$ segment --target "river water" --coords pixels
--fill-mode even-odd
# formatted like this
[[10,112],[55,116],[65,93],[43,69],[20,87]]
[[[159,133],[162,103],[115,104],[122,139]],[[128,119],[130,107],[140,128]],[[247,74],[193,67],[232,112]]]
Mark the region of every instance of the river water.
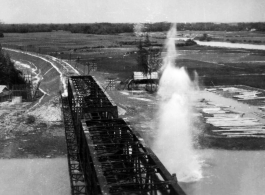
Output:
[[199,45],[206,46],[216,47],[233,48],[249,49],[256,50],[265,50],[265,45],[261,45],[245,44],[234,43],[224,42],[211,42],[213,41],[208,42],[198,41],[196,39],[196,43]]
[[38,159],[0,159],[0,171],[1,175],[0,180],[0,194],[3,195],[70,195],[71,191],[70,180],[68,170],[68,165],[67,158],[58,158],[46,159],[40,158]]
[[[257,150],[247,151],[242,150],[238,151],[234,150],[210,149],[206,149],[202,150],[195,150],[202,162],[202,173],[203,177],[198,181],[191,183],[179,183],[187,195],[260,195],[265,194],[264,184],[265,185],[265,150]],[[261,123],[265,123],[263,119],[256,116],[252,113],[261,112],[257,107],[244,104],[233,99],[223,97],[214,93],[206,91],[201,91],[197,94],[195,99],[199,99],[204,98],[210,101],[215,105],[226,105],[233,111],[243,112],[248,117],[256,117]]]
[[[200,156],[203,162],[202,170],[203,174],[203,179],[193,183],[180,183],[185,192],[189,195],[261,195],[265,194],[265,150],[257,151],[244,151],[209,149],[204,150],[197,150],[197,152]],[[198,45],[216,47],[233,48],[246,49],[261,50],[265,50],[265,45],[239,44],[235,43],[219,42],[206,42],[196,41]]]
[[[239,43],[222,42],[209,41],[202,41],[194,40],[197,44],[203,46],[218,47],[239,49],[243,49],[260,50],[265,50],[265,45],[259,45]],[[191,38],[189,38],[176,38],[176,40],[187,40]]]
[[204,150],[197,151],[204,160],[203,167],[203,178],[199,181],[192,183],[182,183],[180,184],[184,191],[189,195],[261,195],[265,194],[264,183],[265,185],[265,151],[233,151],[225,150],[208,149]]

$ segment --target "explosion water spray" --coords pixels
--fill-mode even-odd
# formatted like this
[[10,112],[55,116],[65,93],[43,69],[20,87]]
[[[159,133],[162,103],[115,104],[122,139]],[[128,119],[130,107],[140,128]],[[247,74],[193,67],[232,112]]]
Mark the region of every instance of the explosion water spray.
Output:
[[166,48],[167,52],[163,60],[162,72],[163,71],[160,81],[158,92],[158,96],[160,97],[160,101],[158,115],[158,125],[156,137],[153,143],[152,147],[159,158],[170,172],[177,174],[178,181],[185,182],[190,182],[198,180],[202,177],[201,169],[201,165],[193,148],[192,133],[192,113],[190,97],[193,93],[194,89],[194,84],[190,79],[186,71],[183,67],[176,67],[175,62],[177,55],[175,46],[176,26],[173,24],[167,36]]

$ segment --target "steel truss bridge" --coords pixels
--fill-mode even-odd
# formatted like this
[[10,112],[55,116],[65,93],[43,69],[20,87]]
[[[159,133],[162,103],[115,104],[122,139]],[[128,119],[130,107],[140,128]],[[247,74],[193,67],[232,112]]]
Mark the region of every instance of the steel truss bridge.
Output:
[[62,110],[64,119],[68,154],[69,172],[71,183],[72,195],[79,195],[84,194],[95,195],[103,194],[107,195],[111,194],[116,195],[136,195],[140,194],[147,195],[156,195],[160,194],[171,195],[183,195],[185,194],[178,184],[176,177],[171,175],[149,147],[145,145],[144,140],[139,136],[137,132],[133,131],[122,118],[119,118],[117,106],[105,92],[99,84],[92,76],[73,76],[68,79],[68,97],[62,97]]

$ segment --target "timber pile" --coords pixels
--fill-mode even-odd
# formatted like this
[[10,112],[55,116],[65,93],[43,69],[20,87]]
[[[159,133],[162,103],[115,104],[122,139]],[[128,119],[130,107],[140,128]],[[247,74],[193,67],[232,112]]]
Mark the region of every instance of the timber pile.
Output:
[[240,113],[232,112],[225,107],[224,107],[217,105],[212,104],[208,102],[208,103],[203,105],[202,109],[202,113],[208,115],[204,117],[206,121],[206,123],[210,124],[217,128],[216,129],[211,131],[213,135],[228,137],[264,137],[265,139],[265,126],[261,123],[257,119],[244,116],[244,113]]
[[[254,90],[239,88],[241,87],[213,87],[215,88],[211,88],[205,89],[208,91],[214,93],[218,93],[218,91],[221,91],[226,92],[232,95],[233,98],[243,102],[249,104],[259,105],[259,109],[263,111],[265,111],[265,105],[264,107],[265,99],[264,92],[262,91],[257,90],[253,89]],[[253,102],[253,100],[255,101],[256,99],[256,103]],[[261,116],[264,117],[265,117],[265,116]]]

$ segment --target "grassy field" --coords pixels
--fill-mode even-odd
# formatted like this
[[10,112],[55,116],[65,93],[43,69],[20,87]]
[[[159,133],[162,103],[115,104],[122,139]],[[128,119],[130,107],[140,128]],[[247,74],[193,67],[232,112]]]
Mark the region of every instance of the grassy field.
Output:
[[130,35],[126,34],[114,35],[101,35],[79,34],[78,33],[74,34],[69,32],[59,31],[56,32],[40,33],[28,33],[24,34],[16,33],[7,33],[4,38],[0,40],[0,42],[5,43],[11,45],[16,45],[21,48],[25,50],[33,51],[34,50],[43,53],[57,51],[61,52],[79,49],[79,51],[96,47],[100,48],[100,47],[104,48],[113,47],[121,47],[121,42],[128,41],[136,41],[140,38]]
[[[139,70],[136,59],[137,45],[132,42],[138,43],[139,38],[130,33],[126,33],[114,35],[73,34],[69,32],[57,31],[58,32],[40,33],[32,33],[18,34],[14,33],[6,34],[4,38],[0,39],[0,43],[4,46],[12,47],[23,50],[38,52],[51,55],[68,60],[81,70],[87,70],[86,64],[92,61],[97,63],[98,70],[115,74],[119,80],[125,80],[131,76],[133,71]],[[198,74],[202,85],[222,85],[227,84],[231,85],[236,84],[241,84],[256,87],[265,88],[264,80],[262,74],[265,73],[265,52],[261,51],[238,49],[217,48],[198,46],[192,46],[178,47],[178,53],[177,66],[185,66],[192,78],[195,70]],[[265,34],[254,32],[222,32],[216,31],[207,33],[215,37],[221,37],[224,39],[229,37],[238,38],[248,37],[254,39],[265,40]],[[158,39],[157,33],[150,33],[150,39],[153,43],[162,44],[164,39]],[[201,31],[186,31],[178,33],[184,36],[193,36],[205,33]],[[123,44],[128,41],[130,44]],[[77,62],[77,58],[81,59]]]

